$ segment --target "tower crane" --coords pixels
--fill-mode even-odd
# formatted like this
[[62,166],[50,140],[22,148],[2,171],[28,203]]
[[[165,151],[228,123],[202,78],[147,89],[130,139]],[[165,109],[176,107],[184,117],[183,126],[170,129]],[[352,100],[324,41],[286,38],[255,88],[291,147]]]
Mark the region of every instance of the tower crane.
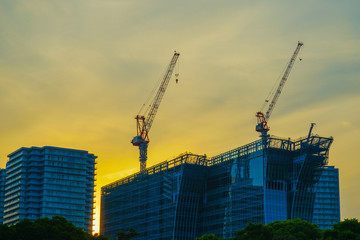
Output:
[[157,92],[150,105],[147,116],[141,115],[138,114],[135,118],[137,122],[137,136],[134,137],[131,142],[134,146],[138,146],[140,154],[139,161],[140,159],[140,172],[144,171],[146,168],[147,155],[147,151],[149,140],[149,133],[158,109],[171,77],[180,54],[176,50],[173,56],[162,80],[159,88]]
[[[260,111],[256,113],[257,120],[256,131],[261,133],[261,136],[264,138],[268,137],[267,133],[270,129],[266,122],[268,122],[275,105],[280,95],[286,81],[294,64],[296,58],[300,50],[300,49],[303,45],[303,43],[299,41],[295,50],[290,60],[284,73],[277,89],[274,93],[271,101],[265,114],[264,113]],[[265,101],[268,102],[268,100]]]

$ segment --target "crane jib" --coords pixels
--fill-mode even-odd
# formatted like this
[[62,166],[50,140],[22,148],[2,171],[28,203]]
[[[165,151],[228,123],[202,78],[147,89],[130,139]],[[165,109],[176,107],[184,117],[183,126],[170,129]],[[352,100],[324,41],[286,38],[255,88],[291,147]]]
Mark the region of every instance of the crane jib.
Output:
[[273,97],[265,114],[265,116],[262,112],[258,112],[256,115],[257,119],[258,119],[258,123],[256,127],[256,131],[261,132],[263,137],[267,136],[267,131],[269,131],[269,126],[268,128],[267,122],[269,119],[276,103],[278,99],[287,80],[293,66],[296,58],[300,50],[301,46],[303,46],[303,42],[298,42],[298,44],[289,62],[281,80],[277,89]]
[[285,71],[281,81],[276,92],[275,93],[267,111],[266,112],[265,117],[267,121],[269,119],[275,105],[281,93],[286,81],[287,81],[288,77],[293,66],[296,58],[298,54],[300,49],[303,44],[302,42],[298,42],[297,48],[296,49],[293,54],[287,67]]
[[160,104],[164,94],[168,85],[176,64],[178,58],[180,54],[176,52],[175,52],[171,61],[168,67],[165,75],[162,81],[158,91],[151,105],[152,106],[146,118],[146,120],[144,126],[144,131],[145,131],[149,132],[155,117]]
[[140,162],[140,171],[144,171],[146,169],[147,153],[147,149],[149,141],[149,136],[148,134],[152,125],[158,109],[162,100],[164,94],[168,85],[169,81],[171,77],[180,54],[175,52],[166,71],[156,95],[150,105],[151,107],[146,117],[138,114],[135,118],[137,121],[137,136],[135,136],[131,142],[134,146],[138,146],[140,154],[139,158]]

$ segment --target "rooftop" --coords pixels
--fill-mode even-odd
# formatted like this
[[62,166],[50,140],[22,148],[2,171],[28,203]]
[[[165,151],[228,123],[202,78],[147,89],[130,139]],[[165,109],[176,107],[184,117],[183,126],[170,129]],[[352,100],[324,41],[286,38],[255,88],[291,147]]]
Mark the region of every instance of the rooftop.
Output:
[[[258,152],[260,153],[264,146],[261,139],[242,146],[228,151],[210,158],[205,155],[199,155],[191,153],[184,153],[173,159],[168,161],[164,161],[147,169],[142,172],[138,172],[136,173],[118,180],[102,187],[102,194],[106,194],[108,190],[133,181],[133,180],[145,175],[152,175],[175,167],[184,164],[189,164],[205,166],[211,166],[219,164],[235,158]],[[332,143],[333,139],[332,137],[328,138],[321,137],[314,135],[308,139],[308,137],[304,137],[294,140],[272,136],[268,138],[266,145],[267,148],[278,149],[292,151],[297,151],[305,149],[310,149],[309,147],[327,151]]]

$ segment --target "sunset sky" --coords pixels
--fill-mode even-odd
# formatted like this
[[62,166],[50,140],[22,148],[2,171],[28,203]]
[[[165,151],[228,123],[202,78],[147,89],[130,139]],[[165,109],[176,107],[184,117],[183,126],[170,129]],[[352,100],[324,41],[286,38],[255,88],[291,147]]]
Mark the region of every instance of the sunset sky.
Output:
[[175,1],[155,0],[73,0],[55,1],[1,0],[0,5],[0,130],[0,167],[5,168],[8,154],[22,147],[41,146],[54,146],[86,150],[98,156],[97,210],[99,214],[100,190],[102,186],[139,170],[138,149],[129,143],[136,134],[136,123],[134,118],[156,83],[162,76],[175,50],[181,53],[178,64],[179,84],[171,80],[149,135],[148,166],[170,159],[185,151],[212,156],[257,140],[255,112],[260,109],[266,97],[284,69],[299,40],[305,43],[299,54],[303,61],[297,60],[269,122],[271,134],[282,137],[298,138],[307,135],[311,121],[317,124],[313,132],[325,137],[334,136],[334,142],[330,151],[330,164],[340,169],[341,218],[360,218],[360,159],[359,155],[360,137],[360,1],[310,0],[298,1],[192,0]]

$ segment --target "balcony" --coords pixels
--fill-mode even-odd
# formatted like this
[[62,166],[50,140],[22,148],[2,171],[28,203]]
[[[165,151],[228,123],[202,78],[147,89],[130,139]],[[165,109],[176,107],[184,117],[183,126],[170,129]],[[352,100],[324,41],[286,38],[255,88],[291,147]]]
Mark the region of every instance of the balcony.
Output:
[[4,211],[4,213],[10,212],[14,210],[19,208],[20,205],[18,204],[15,205],[9,208],[6,208]]

